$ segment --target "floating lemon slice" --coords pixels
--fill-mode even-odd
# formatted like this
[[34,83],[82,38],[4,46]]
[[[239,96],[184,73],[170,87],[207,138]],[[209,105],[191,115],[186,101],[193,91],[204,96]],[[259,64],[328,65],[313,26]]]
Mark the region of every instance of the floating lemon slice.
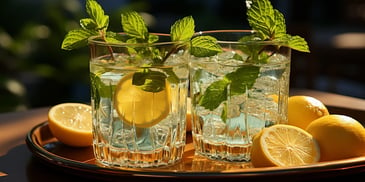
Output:
[[311,164],[319,161],[320,155],[320,150],[316,141],[309,133],[302,129],[298,127],[287,125],[282,124],[278,124],[264,129],[256,136],[254,138],[252,146],[251,160],[252,164],[256,167],[264,167],[279,166],[283,167],[304,165],[307,164]]
[[49,127],[53,135],[61,142],[67,145],[78,147],[90,146],[92,143],[92,121],[91,106],[85,104],[77,103],[64,103],[53,106],[49,111],[48,114]]
[[131,125],[142,128],[147,128],[152,126],[158,123],[162,120],[167,117],[170,111],[170,95],[169,90],[170,86],[165,79],[165,87],[162,91],[156,92],[150,92],[144,91],[140,88],[132,84],[133,73],[130,73],[122,78],[119,82],[115,89],[114,102],[114,106],[121,119],[125,122]]

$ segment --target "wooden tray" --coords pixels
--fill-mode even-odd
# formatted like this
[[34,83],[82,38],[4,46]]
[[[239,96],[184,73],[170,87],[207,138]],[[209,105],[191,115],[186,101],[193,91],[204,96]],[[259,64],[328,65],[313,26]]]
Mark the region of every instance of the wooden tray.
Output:
[[356,158],[327,162],[322,162],[311,165],[292,167],[277,167],[253,168],[250,163],[230,163],[211,160],[204,157],[194,155],[194,150],[191,138],[191,134],[187,132],[187,143],[182,161],[175,165],[167,167],[155,168],[108,168],[97,165],[93,154],[92,147],[80,148],[75,148],[67,146],[59,142],[51,133],[48,126],[48,122],[46,121],[34,127],[28,134],[26,138],[26,142],[33,155],[50,165],[67,172],[89,178],[106,180],[110,181],[123,179],[123,181],[132,180],[148,180],[172,179],[176,180],[197,179],[220,179],[225,181],[230,180],[244,179],[265,180],[279,179],[283,181],[319,179],[334,176],[349,175],[355,173],[365,172],[365,156]]

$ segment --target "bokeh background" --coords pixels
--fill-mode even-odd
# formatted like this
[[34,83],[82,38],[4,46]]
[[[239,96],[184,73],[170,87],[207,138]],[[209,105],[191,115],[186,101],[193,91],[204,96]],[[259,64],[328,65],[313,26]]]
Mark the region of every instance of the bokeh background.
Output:
[[[88,59],[89,55],[87,47],[71,51],[60,50],[61,43],[66,33],[70,30],[78,27],[78,21],[87,16],[85,10],[85,0],[1,0],[0,6],[0,112],[18,111],[33,108],[49,106],[64,102],[79,102],[88,103],[90,99],[89,84]],[[310,54],[293,51],[292,57],[291,88],[298,88],[313,89],[346,95],[365,99],[365,0],[271,0],[272,4],[286,16],[288,33],[303,36],[308,42],[311,50]],[[245,0],[98,0],[110,17],[110,30],[120,31],[120,13],[125,10],[134,10],[142,13],[148,23],[150,32],[168,32],[172,23],[178,19],[191,14],[196,21],[196,30],[229,29],[248,29]]]

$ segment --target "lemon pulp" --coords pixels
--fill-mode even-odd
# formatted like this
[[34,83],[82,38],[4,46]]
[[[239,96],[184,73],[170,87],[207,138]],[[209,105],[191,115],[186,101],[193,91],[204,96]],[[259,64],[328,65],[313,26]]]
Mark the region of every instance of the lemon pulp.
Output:
[[263,129],[258,135],[254,137],[252,148],[251,160],[252,164],[256,167],[264,167],[279,166],[283,167],[292,166],[296,166],[314,163],[319,161],[320,155],[320,150],[317,143],[313,137],[309,133],[302,129],[298,127],[287,125],[281,124],[277,124],[272,126],[268,128]]

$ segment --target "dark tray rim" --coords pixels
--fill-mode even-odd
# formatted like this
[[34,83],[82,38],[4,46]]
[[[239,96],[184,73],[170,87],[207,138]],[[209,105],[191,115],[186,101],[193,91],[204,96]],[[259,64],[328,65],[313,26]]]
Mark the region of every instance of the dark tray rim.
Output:
[[[238,178],[269,179],[275,176],[290,180],[291,179],[298,179],[299,175],[301,179],[305,178],[312,179],[316,179],[328,176],[343,175],[357,173],[365,171],[365,156],[336,161],[322,162],[310,165],[283,168],[283,167],[248,168],[244,169],[233,169],[222,171],[199,171],[171,170],[164,168],[123,168],[121,169],[105,167],[91,163],[78,161],[60,156],[45,149],[41,144],[40,138],[35,136],[37,132],[42,132],[42,130],[48,129],[49,135],[51,135],[48,128],[48,122],[46,121],[33,127],[28,133],[26,137],[26,144],[35,157],[52,166],[77,175],[92,177],[96,177],[102,179],[107,179],[111,180],[123,177],[129,178],[133,177],[134,181],[137,178],[159,178],[163,179],[170,178],[177,179],[202,178],[206,179],[223,178]],[[45,134],[48,131],[43,131]],[[46,136],[45,139],[49,139]]]

